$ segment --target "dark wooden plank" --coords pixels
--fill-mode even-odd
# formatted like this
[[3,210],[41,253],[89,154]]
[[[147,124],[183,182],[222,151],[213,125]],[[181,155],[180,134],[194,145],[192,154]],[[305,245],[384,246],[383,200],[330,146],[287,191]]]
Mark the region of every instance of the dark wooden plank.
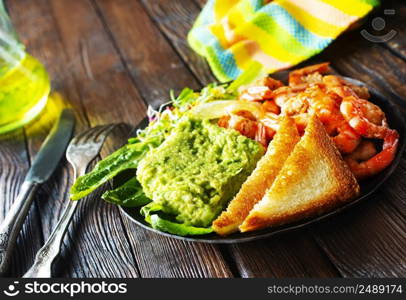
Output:
[[[359,37],[358,33],[353,33],[345,36],[332,45],[324,54],[324,60],[330,60],[339,72],[358,79],[367,83],[371,86],[380,90],[383,94],[388,93],[397,96],[397,103],[402,111],[406,113],[406,90],[405,86],[406,78],[406,60],[401,57],[394,55],[392,51],[380,44],[369,42]],[[406,31],[398,33],[404,37],[402,39],[406,39]],[[340,50],[340,45],[346,44],[345,50]]]
[[[105,21],[108,28],[134,79],[135,83],[148,103],[155,105],[166,101],[170,89],[180,90],[185,86],[198,87],[197,82],[161,34],[148,17],[144,9],[138,2],[118,1],[97,1],[101,14]],[[231,272],[223,259],[217,246],[186,243],[175,240],[171,240],[155,234],[149,233],[124,218],[124,223],[128,229],[128,236],[134,249],[142,277],[228,277],[232,276]]]
[[217,247],[207,244],[186,242],[168,238],[143,230],[137,230],[136,226],[132,225],[128,219],[124,220],[128,227],[133,229],[129,237],[134,246],[134,250],[139,262],[139,266],[142,277],[150,278],[154,278],[158,277],[163,278],[214,278],[232,277],[233,275]]
[[[12,17],[24,40],[28,42],[29,50],[44,61],[53,79],[53,86],[78,111],[78,131],[88,126],[82,106],[86,106],[86,111],[92,118],[92,125],[114,121],[102,119],[105,114],[124,103],[111,100],[118,96],[124,101],[133,102],[132,107],[141,111],[145,108],[120,62],[119,58],[114,55],[114,50],[110,44],[104,45],[99,42],[107,39],[103,29],[96,34],[87,32],[79,37],[81,42],[76,41],[68,49],[66,37],[61,37],[60,33],[67,35],[76,33],[63,31],[66,27],[78,23],[84,25],[94,22],[101,28],[101,24],[91,5],[86,1],[77,2],[79,7],[63,6],[71,1],[13,1],[9,6]],[[105,204],[99,200],[99,195],[95,195],[80,205],[63,246],[62,259],[56,271],[58,276],[88,277],[138,277],[136,263],[130,246],[125,236],[125,231],[116,208]],[[68,198],[68,189],[73,180],[71,170],[64,161],[63,166],[55,174],[52,181],[44,187],[38,197],[42,220],[44,237],[47,237],[59,218]],[[30,149],[31,155],[35,154],[51,122],[34,124],[35,129],[30,128]],[[76,11],[68,15],[76,19],[63,23],[68,11]],[[129,118],[129,114],[123,108],[121,114],[122,119]],[[80,5],[85,6],[93,15],[79,9]],[[86,52],[86,46],[92,44],[92,52]],[[79,49],[76,53],[68,52],[73,48]],[[132,116],[132,120],[137,120],[136,116]],[[88,67],[94,67],[89,72]]]
[[[395,31],[396,35],[391,39],[390,39],[383,45],[387,47],[392,53],[405,62],[406,62],[406,25],[404,21],[406,17],[406,3],[403,1],[395,1],[393,0],[385,4],[385,7],[389,10],[394,10],[395,15],[386,15],[385,18],[387,22],[386,31]],[[398,90],[399,95],[404,98],[402,109],[406,115],[406,95],[405,90]],[[398,66],[394,66],[393,72],[399,74]],[[396,64],[399,60],[395,61]],[[404,81],[404,75],[403,77],[403,83]]]
[[[72,250],[68,252],[68,253],[65,257],[73,253],[74,256],[73,259],[74,261],[77,260],[77,265],[73,264],[67,264],[68,269],[64,271],[68,272],[63,274],[67,274],[65,275],[71,274],[74,276],[112,276],[111,273],[102,273],[105,271],[100,267],[96,267],[98,266],[96,257],[91,256],[87,259],[89,261],[84,261],[81,265],[80,261],[84,259],[82,254],[78,257],[75,257],[76,252],[82,253],[81,252],[87,252],[86,250],[87,248],[92,249],[92,247],[86,247],[87,245],[86,243],[77,249],[76,245],[79,240],[82,245],[81,237],[83,236],[80,236],[81,232],[75,232],[75,239],[71,242],[72,246],[71,245]],[[96,57],[91,57],[87,62],[87,64],[84,64],[74,63],[70,65],[73,69],[75,72],[75,76],[82,76],[77,80],[81,83],[79,88],[83,88],[81,84],[88,84],[86,76],[91,77],[93,76],[88,76],[89,74],[89,69],[86,70],[86,66],[90,66],[101,74],[107,74],[112,71],[107,68],[106,68],[102,70],[98,70],[101,69],[93,66],[98,63],[97,62],[101,65],[105,62],[104,58]],[[117,110],[117,115],[111,115],[107,118],[111,120],[103,120],[103,122],[109,121],[122,120],[123,120],[123,113],[125,117],[126,112],[132,113],[131,120],[129,121],[137,121],[137,116],[142,117],[143,115],[138,114],[138,112],[134,110],[134,105],[132,109],[133,110],[123,110],[125,109]],[[105,109],[107,110],[95,113],[94,112],[94,117],[90,114],[92,114],[91,110],[89,113],[90,117],[88,117],[92,120],[96,119],[99,115],[103,116],[104,115],[108,112],[112,111],[116,111],[115,110],[103,104],[98,106],[93,107],[89,105],[89,109]],[[114,95],[110,92],[106,93],[106,89],[101,86],[96,85],[93,81],[92,83],[94,89],[99,88],[100,90],[99,94],[96,96],[105,96],[102,98],[105,98],[105,102],[106,102],[112,97],[118,94],[116,90]],[[203,268],[208,269],[209,269],[208,271],[200,272],[196,272],[196,276],[203,276],[204,273],[205,275],[206,276],[224,276],[229,275],[229,273],[224,271],[222,272],[218,272],[216,273],[211,270],[204,265]],[[65,29],[66,30],[77,30],[81,32],[82,34],[74,35],[83,39],[83,30],[82,26],[81,28],[75,28],[73,29],[68,26],[72,20],[65,24],[65,26],[66,27],[61,27],[64,26],[63,23],[60,28],[61,32]],[[107,78],[110,80],[102,80],[98,78],[97,77],[98,81],[103,81],[104,85],[111,86],[115,86],[113,85],[117,82],[111,82],[111,78]],[[66,51],[72,50],[71,59],[75,58],[77,54],[74,50],[74,47],[66,47]],[[193,265],[193,261],[189,261],[190,265],[189,265],[184,269],[189,270],[192,270],[197,268]],[[89,36],[93,37],[93,41],[95,36],[95,34],[97,38],[97,32],[90,32],[92,33],[87,32],[90,30],[88,28],[84,33],[90,33],[89,34]],[[176,270],[175,271],[172,276],[176,276],[177,273],[179,277],[181,273],[187,274],[192,274],[189,272],[176,272]],[[58,11],[65,11],[66,7],[64,5],[63,9],[58,10],[58,7],[54,7],[55,12],[56,16]],[[125,273],[125,268],[120,267],[116,267],[113,271],[114,272],[120,272],[120,270],[124,269],[123,273],[124,271]],[[69,45],[76,45],[78,44],[74,41],[70,40],[65,42]],[[59,49],[51,49],[53,50],[49,52],[56,53],[62,53],[64,52]],[[94,53],[93,49],[94,50],[99,49],[95,46],[100,46],[99,44],[95,44],[91,46],[92,53]],[[92,237],[84,236],[86,237],[82,237],[86,240],[90,240],[90,244],[92,244]],[[98,222],[98,218],[96,216],[95,220],[91,219],[90,225],[94,223],[94,221]],[[45,15],[45,16],[49,15],[49,12],[47,12],[41,11],[41,15]],[[122,91],[124,95],[122,96],[126,96],[128,97],[129,92],[124,90],[125,91]],[[74,7],[75,11],[81,12],[80,7]],[[60,62],[59,60],[58,65],[62,65],[65,63],[64,61]],[[85,265],[85,263],[87,263],[91,264],[91,267]],[[212,257],[208,256],[207,257],[207,258],[210,262],[211,258]],[[120,274],[115,276],[124,276],[122,272]],[[50,42],[49,41],[49,40],[44,42],[45,45]],[[69,36],[71,34],[69,33],[65,33],[65,35]],[[217,255],[217,257],[220,257],[219,253],[215,252]],[[58,215],[59,214],[55,214],[55,218],[57,219]],[[81,22],[78,22],[74,21],[75,25]],[[86,95],[86,99],[88,99],[90,95]],[[93,210],[97,210],[98,207],[94,207]],[[63,33],[62,33],[63,37],[62,39],[66,38]],[[93,24],[93,20],[88,24]],[[81,71],[82,66],[85,71]],[[87,223],[85,219],[85,221],[82,220],[83,223]],[[170,256],[172,257],[176,254],[174,253]],[[151,260],[148,260],[148,264],[150,264]],[[52,59],[56,60],[58,58],[56,57]],[[174,266],[172,266],[172,269],[176,269]],[[153,276],[152,273],[149,273],[150,276]],[[61,19],[57,19],[62,22],[62,18]],[[83,93],[83,89],[79,90]],[[117,217],[115,217],[111,219],[117,219]],[[93,239],[97,239],[97,235]],[[223,269],[225,269],[225,267],[223,264]],[[28,10],[31,12],[32,14],[32,10]],[[85,89],[85,92],[89,91]],[[128,104],[131,101],[127,101]],[[145,107],[144,109],[141,111],[145,111]],[[60,180],[56,180],[57,183]],[[94,231],[90,231],[91,234]],[[200,248],[196,247],[194,248],[198,249]],[[108,258],[104,258],[105,261]],[[170,269],[169,269],[169,271],[174,271]],[[97,25],[97,22],[94,23]],[[77,74],[81,74],[82,75],[77,75]],[[73,7],[69,8],[73,9]],[[78,14],[76,15],[80,15],[82,14]],[[52,23],[50,23],[51,25],[52,27]],[[114,51],[112,50],[110,49],[110,51]],[[95,60],[93,63],[93,59]],[[73,227],[77,227],[79,226],[75,226]],[[137,230],[141,230],[139,229],[137,228]],[[65,259],[66,263],[67,259]],[[84,39],[87,40],[88,42],[88,39]],[[110,222],[113,223],[114,225],[114,222]],[[200,259],[200,256],[196,256],[199,257]],[[211,275],[210,270],[212,273]],[[95,30],[94,27],[93,30]],[[118,83],[117,86],[119,86]],[[59,195],[56,196],[59,197]],[[101,28],[96,28],[99,29]],[[90,41],[92,40],[91,38]],[[91,100],[86,100],[89,101]],[[93,251],[94,253],[94,248]],[[211,251],[206,251],[209,252]]]
[[[273,238],[268,241],[252,243],[230,247],[228,251],[231,256],[235,261],[237,269],[242,277],[267,277],[302,276],[329,277],[338,275],[326,257],[317,247],[311,236],[306,234],[293,235],[288,238]],[[204,59],[194,52],[188,45],[185,39],[187,34],[200,11],[200,7],[191,1],[177,1],[173,2],[161,1],[142,1],[151,17],[158,25],[161,30],[179,53],[183,59],[198,79],[202,85],[216,81]],[[306,249],[306,255],[294,251],[295,248]],[[317,260],[317,264],[310,263]],[[270,257],[274,259],[267,259]]]
[[238,245],[234,245],[230,247],[233,258],[238,262],[237,266],[243,277],[255,278],[260,277],[274,277],[278,278],[295,277],[339,277],[340,275],[324,254],[306,231],[299,231],[270,238],[266,240]]
[[151,17],[158,25],[161,30],[195,75],[201,84],[206,85],[217,80],[212,73],[206,60],[201,56],[194,52],[187,42],[187,35],[199,13],[200,13],[200,8],[193,1],[187,0],[172,1],[170,2],[163,0],[153,1],[143,0],[143,3]]
[[[395,56],[388,50],[378,44],[371,43],[360,38],[354,33],[341,39],[325,52],[325,57],[332,62],[339,72],[343,73],[368,83],[368,84],[385,92],[390,92],[404,98],[406,94],[405,79],[406,70],[405,65],[405,61],[400,58]],[[348,44],[351,40],[351,46],[347,46],[345,51],[339,50],[339,42],[343,44]],[[406,113],[406,103],[401,109]],[[399,100],[402,105],[405,101]],[[337,54],[341,52],[341,56]]]
[[[388,269],[384,263],[388,263],[388,257],[389,252],[381,251],[375,251],[379,254],[373,265],[377,267],[377,271],[373,272],[365,266],[362,263],[360,267],[353,267],[351,270],[351,266],[356,266],[355,262],[347,263],[347,269],[343,267],[342,260],[343,262],[343,256],[338,259],[332,254],[335,249],[334,248],[329,248],[324,247],[329,254],[332,259],[336,263],[340,266],[340,271],[343,275],[348,276],[354,275],[361,276],[358,274],[366,274],[370,273],[374,276],[384,276],[384,274],[388,274]],[[379,223],[379,225],[375,223],[375,226],[382,226],[382,236],[385,237],[385,230],[393,231],[390,233],[393,234],[399,238],[403,231],[402,227],[396,226],[401,229],[396,231],[392,228]],[[390,218],[388,212],[395,214],[399,214],[395,209],[394,211],[391,206],[385,206],[378,209],[378,213],[383,216],[387,219]],[[379,76],[376,76],[377,73],[372,70],[368,72],[370,77],[372,73],[375,74],[375,82],[379,81],[378,86],[382,86],[383,83],[387,88],[388,84],[379,80]],[[397,275],[402,274],[404,268],[392,268],[392,273]],[[400,257],[402,256],[401,248],[396,247],[395,252],[395,256]],[[361,231],[361,235],[358,236],[359,240],[366,237],[368,233]],[[325,238],[322,239],[316,235],[321,245],[322,244],[321,240],[324,241],[329,239]],[[353,244],[353,240],[348,244],[352,246],[347,248],[348,250],[355,246]],[[333,62],[337,58],[341,57],[344,55],[338,56],[336,52]],[[331,227],[335,228],[339,227],[339,223],[338,223]],[[347,234],[351,234],[351,227],[346,230],[348,230]],[[373,221],[373,213],[377,212],[371,212],[370,217]],[[381,235],[378,234],[375,238],[380,239]],[[376,245],[373,244],[370,248],[375,249]],[[366,55],[365,59],[368,60],[371,58]],[[392,267],[393,262],[389,262],[388,266],[389,265]],[[341,44],[340,50],[343,49],[343,44]],[[397,66],[402,61],[397,61]],[[394,220],[399,220],[399,218],[394,217]],[[365,48],[360,48],[359,48],[361,52]],[[151,8],[150,13],[153,11]],[[359,39],[359,35],[356,39]],[[262,261],[257,259],[256,261]],[[350,40],[352,41],[354,37]],[[372,78],[367,78],[370,80]],[[347,46],[348,39],[346,44]],[[365,243],[364,241],[361,242]]]
[[182,61],[174,50],[148,16],[140,2],[119,0],[117,1],[103,0],[94,2],[96,6],[100,9],[101,16],[105,19],[107,27],[115,41],[118,50],[122,56],[133,78],[135,84],[143,97],[149,104],[156,105],[167,101],[169,92],[171,89],[178,93],[184,87],[198,88],[198,83],[191,74],[185,67]]
[[[0,137],[0,191],[0,223],[4,219],[11,205],[18,194],[20,186],[28,170],[29,162],[23,129],[18,129],[9,134],[5,134]],[[34,257],[42,242],[42,232],[37,229],[41,227],[38,213],[38,209],[35,204],[32,206],[17,240],[14,250],[12,254],[12,258],[8,275],[12,277],[17,277],[24,273],[28,265],[32,263]]]
[[389,180],[385,185],[382,190],[384,195],[391,199],[394,199],[390,203],[396,207],[399,213],[406,217],[406,184],[405,180],[401,180],[406,177],[406,151],[403,156],[402,160],[399,166],[395,172],[392,176],[393,179]]
[[[82,37],[88,35],[94,38],[101,29],[94,20],[90,20],[85,28],[84,25],[77,25],[76,27],[68,26],[73,20],[66,20],[66,25],[61,24],[60,29],[64,38],[69,38],[69,41],[66,41],[66,47],[67,51],[76,51],[76,50],[68,45],[73,45],[76,43],[73,39]],[[200,271],[200,276],[217,276],[225,276],[226,271],[214,273],[214,271],[206,267],[206,264],[200,265],[192,260],[188,260],[186,267],[182,266],[182,262],[172,264],[165,272],[172,272],[172,276],[180,276],[183,274],[191,276],[199,276],[199,271],[194,274],[186,272],[182,269],[189,270],[204,268],[208,270],[204,271]],[[143,117],[144,113],[140,114],[133,106],[129,105],[130,101],[123,101],[128,107],[124,108],[120,108],[116,105],[115,109],[110,109],[108,115],[106,110],[104,113],[105,122],[117,120],[118,119],[136,123],[137,121],[136,117]],[[149,271],[151,262],[151,258],[157,258],[155,257],[147,257],[149,258],[145,261],[147,264],[145,269],[147,273],[143,276],[161,276]],[[81,5],[75,5],[75,7],[68,7],[78,12],[85,11],[85,8]],[[193,250],[199,251],[199,247],[191,247],[187,250],[182,247],[178,247],[178,250],[183,249],[184,252],[189,252],[193,253]],[[54,7],[55,15],[59,11],[62,13],[67,8],[66,5],[64,7],[59,9],[55,6]],[[211,256],[209,251],[205,251],[207,259],[216,262],[215,258]],[[137,251],[139,249],[143,250],[139,252],[145,256],[145,252],[150,253],[147,251],[140,244],[140,247],[136,247]],[[98,62],[93,63],[93,58],[89,58],[89,63],[93,70],[97,68],[93,65]],[[125,108],[129,114],[134,114],[129,119],[122,115],[125,113]],[[97,45],[89,45],[89,50],[93,53]],[[156,244],[158,241],[150,243],[154,248],[158,248]],[[227,267],[220,265],[220,270],[225,270]],[[165,251],[169,251],[163,247],[162,252],[165,256]],[[220,255],[214,250],[211,251],[217,253],[218,260],[220,260]],[[110,91],[105,97],[113,96]],[[133,232],[142,231],[142,229],[136,228],[137,229]],[[91,121],[94,117],[89,114],[89,118]],[[69,30],[70,32],[63,33],[62,30]],[[105,73],[109,70],[101,71],[99,73]],[[170,257],[174,257],[175,253],[171,253]],[[145,260],[136,258],[142,262]],[[74,52],[71,54],[74,58]],[[102,58],[99,62],[103,62]],[[173,246],[168,248],[173,249]],[[141,111],[145,112],[145,109]],[[111,120],[107,120],[108,117]],[[128,227],[132,229],[134,227]],[[86,7],[86,12],[88,11]],[[79,24],[79,22],[75,23]],[[88,25],[92,24],[92,26]]]
[[[404,239],[405,233],[405,217],[404,213],[405,191],[402,176],[405,166],[405,160],[402,160],[400,167],[397,171],[372,199],[322,225],[314,227],[314,234],[315,238],[328,255],[343,276],[370,276],[375,277],[398,276],[405,276],[405,266],[401,261],[405,254],[406,240]],[[359,79],[380,90],[405,95],[404,85],[406,70],[406,63],[401,59],[380,45],[372,43],[360,37],[359,32],[354,32],[344,36],[335,42],[323,55],[324,59],[332,61],[335,68],[342,74]]]
[[206,4],[208,0],[195,0],[198,5],[203,8],[205,4]]
[[406,17],[406,3],[403,1],[391,1],[388,3],[384,3],[385,8],[394,10],[396,14],[392,15],[383,15],[384,18],[387,24],[384,32],[388,32],[392,30],[396,30],[396,35],[386,43],[389,49],[397,55],[405,60],[406,60],[406,25],[404,21]]
[[[325,242],[330,240],[330,233],[335,237],[339,233],[330,231],[330,227],[340,227],[340,222],[332,226],[328,226],[327,232],[321,232],[319,236],[316,236],[319,242],[327,252],[333,260],[340,268],[340,272],[346,276],[356,275],[359,276],[364,276],[373,272],[373,268],[377,267],[379,270],[372,274],[378,276],[382,276],[391,273],[397,275],[404,273],[404,269],[400,268],[392,268],[393,262],[389,262],[388,267],[384,264],[388,263],[385,253],[389,251],[379,251],[379,245],[387,243],[392,241],[386,239],[382,239],[381,235],[373,236],[373,241],[372,245],[369,245],[358,248],[356,248],[356,259],[350,263],[346,262],[347,257],[354,246],[354,241],[360,241],[365,244],[365,234],[370,232],[367,230],[360,230],[362,223],[356,223],[356,220],[351,219],[348,221],[350,225],[346,229],[346,233],[341,236],[343,237],[336,238],[333,242],[329,243]],[[374,210],[368,214],[369,217],[382,218],[386,221],[381,224],[380,222],[378,225],[384,224],[384,230],[381,230],[386,234],[393,235],[395,232],[395,245],[395,257],[398,258],[405,254],[400,249],[402,245],[397,244],[398,240],[399,234],[404,233],[404,227],[401,226],[400,220],[402,220],[402,217],[397,210],[393,209],[393,207],[384,205],[377,210]],[[173,269],[162,271],[156,270],[159,268],[151,268],[148,264],[148,259],[151,259],[151,256],[148,256],[142,259],[140,264],[145,264],[145,276],[205,276],[207,272],[206,270],[193,269],[192,271],[188,271],[185,269],[177,270],[179,269]],[[360,73],[372,82],[376,82],[378,86],[382,86],[385,82],[380,80],[379,77],[369,75],[371,74],[370,72],[368,77],[364,74],[366,66],[369,67],[369,65],[366,65],[361,69],[356,72],[351,73],[349,72],[344,72],[347,74],[353,74]],[[171,252],[180,244],[176,244],[175,246],[169,245],[174,241],[170,240],[167,244],[163,244],[171,249],[159,249],[159,254],[163,253],[167,255],[165,258],[169,259],[169,258],[173,259],[172,255],[175,254]],[[305,266],[300,267],[300,263],[303,262],[300,258],[301,253],[300,253],[296,268],[291,268],[292,272],[288,269],[285,274],[297,272],[303,274],[311,274],[304,271],[307,267]],[[378,256],[374,259],[372,263],[372,268],[370,265],[366,265],[367,263],[366,259],[362,255],[365,250],[368,253],[378,253]],[[246,272],[247,276],[258,273],[261,274],[260,271],[256,271],[255,272],[255,268],[259,269],[260,264],[257,263],[257,260],[254,260],[252,269],[254,270],[252,273]],[[357,225],[355,226],[357,234],[355,239],[348,239],[350,233],[354,225],[354,221]],[[143,95],[151,101],[155,100],[153,96],[148,93],[151,92],[147,89],[144,89]],[[161,260],[161,264],[166,262],[169,267],[173,264],[178,263],[178,261],[169,260],[169,264],[166,260]],[[192,257],[196,255],[194,254],[190,256],[184,255],[179,259],[180,261],[189,259],[187,257]],[[77,276],[84,276],[89,275],[85,272],[78,271]],[[92,77],[92,72],[89,72],[89,68],[84,67],[88,76]],[[340,242],[346,242],[344,249],[340,249]],[[403,204],[404,203],[396,200],[394,206]],[[96,113],[94,113],[95,117],[90,119],[92,120],[97,119],[99,115]],[[388,222],[388,216],[393,217],[393,222]],[[105,274],[110,271],[101,270],[100,273]],[[392,83],[392,78],[389,84],[397,84],[395,79]],[[395,90],[401,90],[402,88],[399,84]],[[151,245],[149,250],[154,250],[155,245]],[[349,66],[356,70],[354,63]],[[399,199],[402,194],[395,193]],[[94,260],[93,265],[101,262]],[[138,78],[134,74],[134,68],[132,72],[134,78]],[[145,237],[146,241],[150,241],[150,237]],[[141,247],[145,245],[137,240],[135,241],[139,242]],[[90,275],[97,276],[97,272],[95,272]],[[214,270],[212,269],[216,267],[211,266],[209,269]],[[72,55],[77,53],[74,51],[72,51]],[[341,65],[340,63],[341,69],[346,69]],[[357,268],[357,262],[361,266]],[[48,55],[50,52],[43,51]],[[63,85],[63,81],[60,81],[60,84]],[[314,245],[308,248],[315,248]],[[268,265],[267,268],[271,268],[273,267]],[[79,78],[80,83],[83,78]],[[355,215],[354,219],[357,219],[357,215]],[[303,245],[306,245],[306,241],[304,241]],[[140,251],[138,247],[135,251]],[[93,250],[90,247],[88,250],[89,251]],[[246,245],[248,248],[252,245]],[[327,229],[326,225],[323,229]],[[286,248],[282,247],[282,251]],[[218,255],[218,251],[214,254]],[[143,254],[139,254],[136,256],[140,256]],[[272,272],[267,273],[272,275]],[[64,53],[61,48],[62,51],[59,53]],[[395,183],[396,189],[398,187]],[[263,257],[264,253],[260,255]],[[400,190],[404,192],[404,189]],[[216,274],[222,274],[220,272]],[[267,274],[263,275],[267,277]],[[297,246],[296,242],[294,245]],[[276,265],[275,270],[278,266]],[[375,68],[370,68],[373,70]],[[179,84],[179,89],[181,86]],[[238,255],[238,251],[236,255]],[[291,238],[294,239],[295,237]],[[256,265],[255,267],[254,262]]]
[[315,231],[315,237],[339,270],[346,277],[404,277],[406,273],[406,266],[404,263],[404,258],[406,254],[405,241],[406,225],[405,216],[401,214],[392,206],[385,203],[392,200],[390,196],[380,192],[373,198],[369,199],[367,203],[361,205],[323,225],[318,227]]
[[[405,169],[403,160],[398,170],[375,198],[370,200],[371,204],[361,205],[359,209],[345,213],[331,220],[312,227],[311,231],[318,243],[325,251],[330,259],[342,275],[347,277],[358,276],[384,277],[389,276],[404,276],[405,272],[404,264],[399,264],[404,254],[405,243],[404,212],[404,202],[405,188],[402,182],[402,175]],[[342,37],[322,55],[318,59],[332,61],[334,67],[343,74],[362,80],[381,91],[385,89],[397,94],[404,95],[405,64],[403,60],[393,55],[381,46],[376,44],[372,44],[360,38],[359,32],[355,32]]]

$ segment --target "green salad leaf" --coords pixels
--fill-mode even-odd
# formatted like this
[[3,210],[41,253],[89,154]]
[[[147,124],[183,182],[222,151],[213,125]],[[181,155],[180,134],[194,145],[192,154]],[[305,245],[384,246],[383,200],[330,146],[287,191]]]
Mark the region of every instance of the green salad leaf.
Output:
[[102,195],[102,199],[106,201],[114,204],[123,206],[128,207],[137,207],[145,205],[152,201],[148,198],[147,198],[141,186],[135,176],[125,183],[117,188],[106,192]]
[[181,236],[196,235],[202,235],[211,233],[213,231],[212,227],[207,227],[207,228],[191,226],[183,224],[173,222],[162,218],[157,214],[152,214],[150,217],[151,226],[155,229],[173,234]]
[[235,96],[233,93],[227,92],[224,85],[211,84],[206,87],[199,93],[187,88],[183,89],[176,99],[172,94],[172,99],[170,103],[174,107],[171,109],[165,108],[165,104],[157,110],[149,108],[147,114],[150,119],[150,123],[145,129],[138,132],[136,137],[129,139],[129,143],[108,156],[98,163],[92,171],[78,178],[71,189],[71,200],[78,200],[86,196],[121,172],[128,169],[136,169],[139,161],[143,158],[148,151],[159,146],[171,132],[178,122],[185,114],[189,112],[190,108],[199,104],[218,99],[229,99]]
[[192,103],[197,99],[199,94],[193,91],[192,89],[188,88],[184,88],[176,98],[174,95],[173,89],[170,94],[171,101],[173,106],[179,108],[183,107]]
[[137,168],[138,163],[145,155],[151,147],[155,147],[160,143],[159,139],[150,139],[146,141],[127,145],[119,149],[96,164],[96,165],[92,171],[78,178],[72,187],[70,192],[71,200],[78,200],[86,196],[103,184],[124,170]]
[[141,215],[142,215],[145,217],[145,221],[150,224],[151,224],[151,213],[156,213],[160,211],[162,211],[162,206],[153,202],[150,203],[142,207],[140,211]]
[[173,234],[182,236],[195,235],[202,235],[211,233],[213,231],[212,227],[199,227],[187,225],[171,221],[164,218],[159,215],[162,210],[162,206],[153,202],[152,202],[142,207],[140,212],[144,216],[146,221],[155,229]]
[[[122,172],[129,169],[137,169],[139,163],[149,151],[161,145],[166,138],[172,131],[182,117],[190,113],[191,108],[209,102],[219,100],[235,100],[237,96],[236,88],[229,88],[227,84],[209,84],[198,93],[188,88],[183,89],[177,97],[171,92],[171,97],[169,102],[156,109],[149,107],[147,113],[149,120],[149,124],[145,129],[137,131],[137,136],[128,140],[128,144],[119,149],[96,164],[92,171],[78,178],[71,189],[71,200],[78,200],[88,195],[96,189]],[[144,216],[146,220],[153,228],[179,235],[195,235],[206,234],[212,232],[212,228],[201,228],[178,223],[171,221],[172,216],[166,217],[162,211],[162,207],[146,197],[139,182],[134,177],[115,189],[106,192],[101,196],[107,202],[128,207],[136,207],[143,206],[140,211]]]
[[263,67],[263,65],[258,62],[254,61],[242,74],[227,87],[227,91],[230,92],[236,92],[239,87],[251,84],[251,83],[260,78],[261,78],[265,77],[267,73]]

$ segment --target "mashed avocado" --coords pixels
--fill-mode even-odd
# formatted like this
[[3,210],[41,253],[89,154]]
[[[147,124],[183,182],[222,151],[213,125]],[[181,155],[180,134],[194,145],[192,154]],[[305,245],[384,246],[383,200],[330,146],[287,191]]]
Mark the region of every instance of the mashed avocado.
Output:
[[137,178],[142,186],[146,196],[162,206],[164,212],[176,216],[176,220],[184,224],[204,227],[209,226],[215,217],[222,211],[224,207],[238,191],[241,185],[253,170],[257,162],[263,154],[264,150],[260,144],[241,135],[236,131],[219,127],[207,121],[202,121],[186,119],[180,122],[169,137],[157,148],[152,150],[141,160],[137,170]]

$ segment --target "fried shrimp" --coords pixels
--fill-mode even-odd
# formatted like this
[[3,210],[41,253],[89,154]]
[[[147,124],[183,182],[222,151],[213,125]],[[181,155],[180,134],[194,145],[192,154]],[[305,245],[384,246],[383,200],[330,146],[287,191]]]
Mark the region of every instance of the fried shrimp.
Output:
[[283,86],[283,83],[270,77],[266,77],[256,81],[253,85],[247,87],[243,87],[239,92],[239,100],[254,101],[261,101],[271,99],[274,97],[273,91],[278,88]]
[[313,83],[321,81],[322,78],[321,75],[329,71],[329,63],[323,63],[319,64],[310,66],[290,72],[289,77],[289,86],[296,86],[305,85],[309,83]]
[[361,99],[353,96],[350,96],[343,99],[340,106],[340,110],[342,114],[350,126],[359,134],[364,137],[368,138],[372,138],[383,139],[387,134],[389,129],[386,120],[385,115],[381,109],[377,106],[366,100]]
[[[376,174],[380,172],[390,165],[395,157],[396,152],[399,140],[399,134],[394,130],[388,130],[386,137],[385,135],[382,151],[366,160],[363,161],[358,159],[363,157],[357,157],[356,154],[358,153],[350,154],[344,158],[353,173],[357,179],[361,180]],[[366,151],[365,148],[361,150]]]
[[355,132],[353,128],[349,126],[347,122],[342,122],[341,124],[337,129],[338,134],[332,138],[336,145],[339,151],[344,154],[353,152],[358,146],[360,143],[361,139],[360,135]]
[[[315,113],[324,126],[327,132],[357,178],[362,179],[373,175],[383,170],[392,162],[396,153],[399,137],[397,132],[389,128],[385,114],[378,106],[367,100],[371,97],[366,86],[358,86],[336,75],[325,75],[329,70],[329,62],[311,66],[289,72],[289,85],[284,86],[281,81],[266,77],[239,91],[239,100],[259,102],[262,112],[254,117],[244,112],[234,112],[234,115],[228,115],[221,118],[218,124],[224,127],[236,129],[244,135],[256,140],[266,146],[278,130],[281,117],[286,115],[292,117],[298,130],[302,135],[307,125],[310,114]],[[367,139],[374,139],[383,140],[383,146],[380,152],[376,149],[374,144]]]

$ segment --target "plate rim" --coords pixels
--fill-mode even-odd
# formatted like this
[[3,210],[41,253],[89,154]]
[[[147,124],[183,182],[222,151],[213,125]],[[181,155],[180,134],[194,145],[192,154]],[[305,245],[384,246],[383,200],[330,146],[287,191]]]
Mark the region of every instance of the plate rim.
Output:
[[[397,168],[402,158],[402,154],[406,147],[406,123],[405,118],[401,112],[396,101],[389,101],[390,96],[386,97],[381,92],[374,88],[369,86],[365,83],[351,77],[341,76],[344,79],[356,85],[367,86],[372,95],[377,96],[389,106],[391,110],[391,114],[394,114],[400,123],[404,135],[400,137],[401,141],[394,160],[388,168],[382,178],[374,187],[364,194],[351,201],[328,212],[313,218],[307,219],[292,223],[285,224],[280,226],[282,228],[272,227],[249,233],[234,233],[242,236],[240,237],[223,237],[213,232],[207,235],[197,236],[180,236],[155,229],[134,218],[126,209],[135,209],[118,205],[120,212],[132,222],[147,230],[163,236],[180,240],[191,242],[196,242],[212,244],[231,244],[244,243],[269,238],[276,235],[282,234],[287,232],[296,231],[326,220],[340,214],[345,211],[359,204],[372,196],[388,179],[394,172]],[[145,123],[147,118],[145,118],[135,127],[135,131]],[[216,234],[216,238],[209,238],[212,234]],[[244,234],[251,234],[245,237]]]

